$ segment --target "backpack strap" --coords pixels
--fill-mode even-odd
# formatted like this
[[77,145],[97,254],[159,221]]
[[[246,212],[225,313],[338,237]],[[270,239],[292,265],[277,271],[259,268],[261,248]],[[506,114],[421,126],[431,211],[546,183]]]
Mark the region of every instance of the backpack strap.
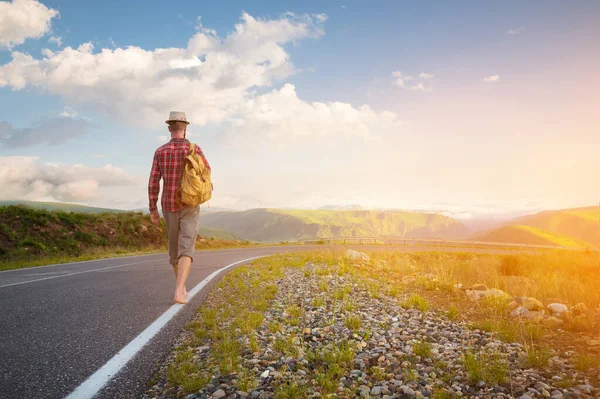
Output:
[[191,155],[195,153],[195,149],[196,145],[195,143],[190,143],[189,152],[188,154]]

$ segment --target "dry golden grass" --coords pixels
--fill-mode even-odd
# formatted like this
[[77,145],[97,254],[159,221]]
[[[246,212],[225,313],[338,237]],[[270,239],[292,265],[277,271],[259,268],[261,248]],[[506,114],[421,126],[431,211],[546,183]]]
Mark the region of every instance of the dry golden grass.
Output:
[[379,252],[371,254],[373,260],[371,268],[376,270],[378,276],[384,276],[386,281],[400,281],[408,275],[427,276],[433,287],[451,291],[455,284],[460,283],[467,287],[476,284],[484,284],[491,288],[498,288],[514,296],[532,296],[545,303],[558,302],[572,305],[583,301],[591,310],[597,308],[600,303],[600,258],[598,252],[562,251],[553,251],[539,254],[490,255],[463,253],[417,253]]

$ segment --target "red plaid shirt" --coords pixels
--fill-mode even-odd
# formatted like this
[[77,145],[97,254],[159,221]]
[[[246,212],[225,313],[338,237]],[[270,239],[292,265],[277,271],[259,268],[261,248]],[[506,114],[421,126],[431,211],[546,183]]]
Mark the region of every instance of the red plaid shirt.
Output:
[[[163,145],[156,150],[154,157],[148,185],[149,205],[150,213],[157,212],[157,204],[160,187],[160,179],[163,178],[163,188],[161,202],[161,207],[164,212],[176,212],[183,208],[180,199],[180,183],[183,172],[184,161],[185,157],[189,151],[190,142],[186,139],[182,138],[175,138]],[[200,147],[196,144],[196,153],[202,157],[206,166],[210,171],[210,166]]]

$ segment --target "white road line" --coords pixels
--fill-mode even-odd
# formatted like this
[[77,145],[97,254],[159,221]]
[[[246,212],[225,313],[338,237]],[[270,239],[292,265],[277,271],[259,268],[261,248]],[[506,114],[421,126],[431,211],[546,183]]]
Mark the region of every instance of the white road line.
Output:
[[25,284],[41,281],[58,278],[71,276],[81,274],[110,269],[123,267],[128,266],[145,263],[155,262],[155,259],[150,261],[146,261],[130,263],[126,264],[107,267],[76,272],[69,273],[65,274],[42,278],[25,281],[10,284],[0,285],[0,288]]
[[[148,327],[121,350],[103,366],[92,375],[71,393],[66,399],[91,399],[155,336],[181,309],[185,305],[179,304],[174,304]],[[226,266],[212,273],[187,293],[189,301],[215,277],[221,272],[238,264],[264,257],[265,256],[258,256],[238,261]]]

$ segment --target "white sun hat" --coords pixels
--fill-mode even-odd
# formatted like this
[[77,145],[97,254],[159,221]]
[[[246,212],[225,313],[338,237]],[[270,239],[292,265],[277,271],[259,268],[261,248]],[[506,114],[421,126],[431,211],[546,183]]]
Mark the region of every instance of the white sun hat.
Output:
[[169,115],[169,119],[165,121],[167,124],[174,121],[183,122],[187,124],[191,123],[187,120],[185,112],[171,111]]

